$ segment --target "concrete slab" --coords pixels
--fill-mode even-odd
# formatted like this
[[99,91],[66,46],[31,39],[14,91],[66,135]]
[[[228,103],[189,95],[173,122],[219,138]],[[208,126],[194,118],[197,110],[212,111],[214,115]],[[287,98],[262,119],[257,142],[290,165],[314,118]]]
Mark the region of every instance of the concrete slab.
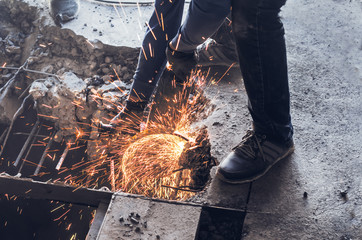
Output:
[[153,201],[148,199],[144,199],[131,197],[127,197],[115,194],[108,209],[105,219],[98,235],[98,240],[121,239],[153,239],[176,240],[182,239],[189,240],[195,239],[202,207],[168,202]]
[[[361,168],[362,137],[361,133],[362,119],[360,106],[361,100],[361,53],[358,57],[354,52],[360,52],[361,18],[357,17],[360,12],[361,4],[353,1],[345,5],[340,2],[327,0],[315,2],[305,1],[288,1],[283,12],[286,31],[287,46],[289,57],[290,83],[292,99],[292,114],[295,130],[296,151],[290,159],[279,163],[264,177],[253,184],[244,227],[245,239],[362,239],[362,185]],[[360,39],[352,44],[351,39]],[[328,21],[318,21],[322,18]]]
[[249,195],[250,189],[250,184],[237,185],[233,185],[225,183],[221,181],[217,178],[215,178],[216,167],[211,170],[211,182],[204,191],[193,198],[192,201],[198,203],[207,205],[214,206],[229,208],[241,210],[246,210],[247,206],[247,200]]

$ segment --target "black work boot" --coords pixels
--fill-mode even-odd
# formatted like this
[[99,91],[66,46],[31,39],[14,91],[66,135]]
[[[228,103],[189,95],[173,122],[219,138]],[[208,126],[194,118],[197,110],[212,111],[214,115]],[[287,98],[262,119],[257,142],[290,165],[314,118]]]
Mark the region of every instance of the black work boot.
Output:
[[50,11],[52,16],[56,22],[58,24],[63,23],[69,21],[73,19],[77,16],[79,9],[79,0],[50,0]]
[[126,106],[111,120],[109,124],[100,123],[100,130],[104,132],[111,132],[120,131],[127,134],[134,135],[140,131],[140,126],[143,120],[144,111],[148,103],[146,102],[137,102],[127,101]]
[[259,135],[252,131],[248,131],[246,135],[243,138],[242,142],[237,146],[232,151],[220,164],[217,171],[217,175],[221,180],[229,183],[238,184],[254,181],[262,176],[275,164],[280,160],[291,154],[294,150],[294,144],[292,139],[283,144],[270,140],[264,135]]

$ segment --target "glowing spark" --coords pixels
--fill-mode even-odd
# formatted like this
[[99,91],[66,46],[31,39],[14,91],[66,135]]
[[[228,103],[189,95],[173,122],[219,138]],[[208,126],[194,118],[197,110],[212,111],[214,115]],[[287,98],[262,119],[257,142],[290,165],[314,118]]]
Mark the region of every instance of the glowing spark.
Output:
[[59,117],[52,116],[41,114],[38,113],[37,115],[42,117],[55,119],[59,119]]
[[[140,30],[144,29],[143,28],[141,22],[141,20],[139,18],[137,19]],[[141,40],[139,37],[140,41],[141,41]]]
[[[159,18],[157,10],[155,8],[155,12],[159,25],[160,27],[161,25],[160,18]],[[162,17],[162,12],[161,15]]]
[[148,22],[146,22],[146,24],[150,31],[155,40],[157,40],[156,36],[153,31]]
[[71,222],[66,229],[68,231],[69,231],[72,224]]
[[94,48],[94,46],[87,38],[86,42],[90,45],[91,45],[92,48]]
[[127,34],[128,32],[128,30],[122,19],[121,15],[120,15],[118,10],[116,6],[117,5],[113,5],[114,8],[116,12],[118,17],[119,17],[120,21],[124,28],[126,32]]
[[143,47],[142,46],[142,51],[147,62],[147,56]]
[[67,214],[71,209],[68,209],[66,212],[56,219],[52,220],[54,221],[58,221],[59,220]]
[[151,43],[149,43],[149,47],[150,55],[151,59],[153,57],[152,50]]
[[217,85],[229,71],[236,63],[232,63],[226,71],[216,83]]
[[51,213],[65,206],[65,204],[63,204],[54,209],[50,211]]
[[162,29],[164,32],[164,24],[163,15],[161,12],[161,21],[162,25],[161,23]]
[[115,182],[114,167],[114,160],[112,159],[110,164],[111,172],[111,180],[112,190],[115,191]]
[[176,47],[175,49],[177,52],[178,49],[181,37],[181,34],[179,34],[177,41]]
[[119,4],[125,17],[127,18],[127,16],[124,8],[121,1],[119,1]]
[[[174,171],[180,168],[178,161],[187,141],[178,136],[170,134],[152,134],[144,137],[135,142],[128,147],[123,156],[121,164],[121,169],[123,174],[121,188],[128,192],[142,194],[152,197],[169,198],[174,190],[162,188],[162,185],[178,185],[178,174]],[[191,180],[188,178],[182,180],[185,186]]]
[[138,12],[140,17],[142,17],[142,14],[139,3],[137,0],[137,6]]
[[76,126],[76,139],[78,139],[85,135],[85,134],[80,127],[79,130]]

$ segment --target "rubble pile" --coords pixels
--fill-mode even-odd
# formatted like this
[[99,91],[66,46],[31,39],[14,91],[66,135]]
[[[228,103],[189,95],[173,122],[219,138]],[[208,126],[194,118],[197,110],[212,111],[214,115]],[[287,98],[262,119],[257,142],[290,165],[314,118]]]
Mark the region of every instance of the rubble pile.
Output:
[[130,88],[138,57],[139,49],[106,45],[99,41],[92,42],[68,29],[62,29],[55,25],[50,16],[47,9],[39,9],[20,1],[5,0],[0,2],[0,92],[0,124],[7,124],[11,122],[16,111],[21,105],[24,98],[29,94],[34,98],[36,109],[40,116],[54,122],[64,136],[74,134],[78,122],[91,124],[95,117],[101,118],[105,121],[118,112],[117,105],[121,106],[125,100]]
[[[0,65],[4,65],[6,63],[11,64],[15,66],[20,66],[24,62],[24,58],[28,53],[29,50],[26,46],[27,42],[29,41],[32,34],[32,30],[36,27],[37,11],[35,7],[31,7],[26,4],[22,2],[4,0],[0,2]],[[12,71],[3,70],[0,79],[0,86],[2,86],[10,75],[6,75]]]

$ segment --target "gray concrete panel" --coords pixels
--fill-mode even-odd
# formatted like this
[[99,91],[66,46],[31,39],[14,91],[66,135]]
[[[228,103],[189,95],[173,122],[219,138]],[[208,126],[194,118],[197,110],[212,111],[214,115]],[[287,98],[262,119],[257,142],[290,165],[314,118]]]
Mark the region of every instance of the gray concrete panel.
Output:
[[152,239],[175,240],[183,239],[184,240],[193,240],[196,235],[199,220],[201,212],[201,206],[196,206],[179,204],[168,202],[153,201],[148,199],[143,199],[131,197],[127,197],[115,194],[108,209],[105,219],[98,235],[98,240],[121,239]]

